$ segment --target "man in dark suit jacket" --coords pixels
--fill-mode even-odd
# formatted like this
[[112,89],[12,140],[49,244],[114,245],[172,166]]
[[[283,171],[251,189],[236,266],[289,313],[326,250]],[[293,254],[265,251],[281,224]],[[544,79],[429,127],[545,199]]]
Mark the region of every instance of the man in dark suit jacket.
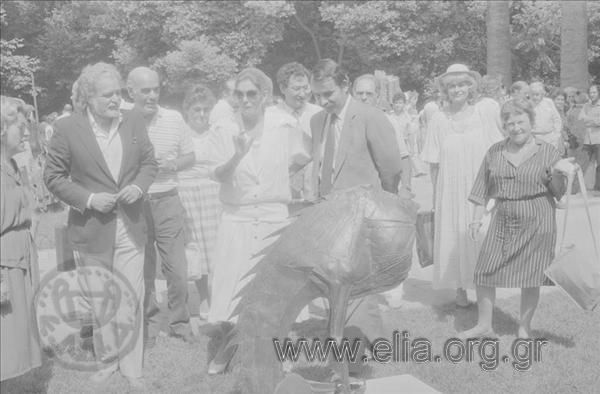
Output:
[[[413,197],[405,186],[398,194],[398,186],[403,165],[401,156],[392,125],[381,110],[357,101],[348,94],[349,80],[347,76],[332,59],[324,59],[319,62],[313,70],[311,81],[312,90],[317,102],[325,109],[311,118],[313,173],[313,190],[318,192],[318,197],[322,197],[335,190],[348,188],[362,184],[369,184],[389,192],[409,198]],[[369,296],[360,301],[351,303],[349,309],[354,311],[348,322],[346,337],[364,336],[371,341],[384,336],[382,319],[375,296]],[[357,327],[362,333],[357,334]]]
[[[323,196],[334,190],[342,189],[362,184],[370,184],[393,193],[397,193],[400,176],[404,167],[392,125],[381,110],[364,104],[354,99],[348,94],[349,80],[333,60],[325,59],[318,63],[314,70],[311,82],[313,93],[324,110],[314,115],[311,120],[313,171],[313,184],[319,196]],[[401,196],[410,197],[407,186],[403,185]]]
[[[143,272],[146,226],[142,209],[142,197],[158,173],[152,145],[147,135],[142,115],[135,113],[120,114],[121,86],[119,73],[112,65],[98,63],[84,69],[74,86],[73,100],[78,110],[74,115],[58,120],[49,148],[44,176],[48,190],[70,206],[68,221],[68,237],[75,249],[77,265],[86,267],[100,265],[111,272],[116,272],[130,284],[137,298],[133,308],[136,319],[130,345],[125,346],[110,331],[130,323],[131,310],[125,311],[119,306],[111,322],[99,321],[101,302],[95,293],[105,285],[106,278],[82,275],[78,277],[84,299],[96,323],[94,330],[94,350],[102,369],[91,378],[95,381],[103,381],[119,369],[134,387],[141,387],[143,344],[143,303],[144,289]],[[101,345],[113,345],[111,351]]]

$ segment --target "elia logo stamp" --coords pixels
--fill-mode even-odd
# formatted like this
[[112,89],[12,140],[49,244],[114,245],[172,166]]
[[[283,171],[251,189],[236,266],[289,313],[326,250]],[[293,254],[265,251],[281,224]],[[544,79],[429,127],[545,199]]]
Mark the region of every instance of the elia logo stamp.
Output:
[[43,348],[51,351],[58,361],[66,367],[79,370],[94,371],[108,367],[130,352],[137,341],[143,319],[142,309],[139,298],[128,280],[119,272],[113,272],[100,265],[89,265],[65,272],[53,270],[44,276],[34,298],[33,317],[38,328],[40,342]]

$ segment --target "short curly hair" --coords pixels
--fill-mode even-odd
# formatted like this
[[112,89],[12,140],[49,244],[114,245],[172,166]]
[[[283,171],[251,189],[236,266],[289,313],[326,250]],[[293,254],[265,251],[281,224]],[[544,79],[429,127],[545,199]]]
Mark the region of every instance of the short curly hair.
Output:
[[535,111],[533,105],[530,100],[522,98],[516,98],[508,101],[502,105],[500,113],[501,118],[503,125],[504,125],[511,115],[527,114],[532,125],[536,124],[535,123]]
[[301,64],[297,62],[292,62],[285,64],[277,71],[276,80],[281,91],[286,88],[291,78],[295,76],[305,76],[310,81],[311,73],[307,68]]
[[123,86],[122,78],[115,66],[104,62],[100,62],[95,64],[84,67],[80,75],[73,85],[71,99],[75,111],[82,113],[88,108],[90,98],[96,93],[96,82],[102,75],[107,74],[114,77],[118,81],[120,86]]
[[182,106],[184,115],[185,116],[190,108],[197,103],[203,103],[207,104],[210,109],[216,104],[216,99],[212,91],[205,85],[201,83],[195,83],[187,89],[185,95]]
[[18,121],[20,115],[22,115],[26,120],[29,115],[32,107],[25,103],[22,99],[6,96],[0,96],[0,119],[1,117],[0,126],[0,130],[1,135],[4,135],[5,131],[12,125]]

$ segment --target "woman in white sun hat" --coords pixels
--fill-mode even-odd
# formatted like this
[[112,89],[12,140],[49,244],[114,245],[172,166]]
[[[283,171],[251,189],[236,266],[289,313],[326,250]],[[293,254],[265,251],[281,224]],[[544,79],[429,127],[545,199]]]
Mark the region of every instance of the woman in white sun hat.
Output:
[[474,104],[476,96],[479,74],[462,64],[453,64],[437,80],[442,97],[446,103],[441,109],[433,114],[428,126],[427,135],[421,156],[424,161],[430,163],[430,171],[434,189],[435,230],[434,239],[434,264],[433,285],[435,289],[451,288],[456,290],[456,306],[465,307],[469,305],[466,289],[473,288],[473,274],[479,250],[477,241],[471,240],[468,233],[468,225],[472,221],[474,205],[467,200],[476,175],[487,149],[494,143],[500,141],[503,137],[500,127],[499,105],[490,105],[485,101]]

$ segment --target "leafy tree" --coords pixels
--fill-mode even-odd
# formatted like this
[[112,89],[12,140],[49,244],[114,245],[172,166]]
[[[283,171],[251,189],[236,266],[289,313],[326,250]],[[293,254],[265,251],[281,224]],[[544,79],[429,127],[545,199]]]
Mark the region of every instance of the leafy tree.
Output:
[[[1,91],[3,95],[15,96],[28,99],[32,93],[37,94],[38,92],[32,92],[32,74],[39,69],[39,60],[27,55],[19,54],[19,52],[24,46],[24,38],[17,38],[7,39],[2,38],[0,41],[0,51],[1,55],[0,59]],[[4,28],[8,23],[6,19],[6,12],[4,8],[4,3],[0,7],[0,25]]]
[[362,70],[382,69],[388,74],[398,75],[403,89],[422,89],[425,83],[443,72],[451,63],[460,62],[466,63],[476,70],[482,70],[485,63],[484,53],[485,22],[484,18],[485,4],[476,2],[414,1],[397,2],[391,1],[379,1],[375,2],[332,2],[321,7],[323,20],[332,21],[348,47],[355,49],[363,65]]

